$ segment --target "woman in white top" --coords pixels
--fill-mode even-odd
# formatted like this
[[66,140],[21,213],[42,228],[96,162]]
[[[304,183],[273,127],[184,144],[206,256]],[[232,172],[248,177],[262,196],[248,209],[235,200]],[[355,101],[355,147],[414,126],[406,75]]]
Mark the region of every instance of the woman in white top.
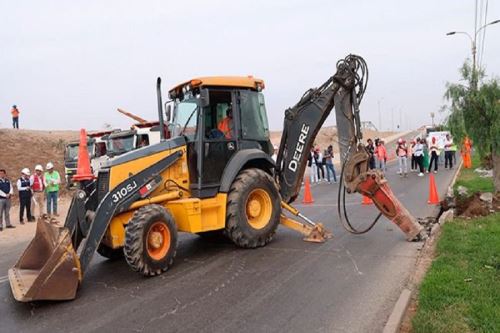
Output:
[[424,159],[423,161],[424,155],[424,147],[422,143],[420,138],[416,138],[416,143],[413,148],[413,155],[417,164],[419,167],[420,173],[417,175],[421,177],[424,176]]
[[430,172],[433,164],[434,162],[434,173],[437,173],[438,169],[438,164],[439,148],[435,137],[432,137],[431,142],[429,146],[429,151],[431,155],[429,166],[427,171]]

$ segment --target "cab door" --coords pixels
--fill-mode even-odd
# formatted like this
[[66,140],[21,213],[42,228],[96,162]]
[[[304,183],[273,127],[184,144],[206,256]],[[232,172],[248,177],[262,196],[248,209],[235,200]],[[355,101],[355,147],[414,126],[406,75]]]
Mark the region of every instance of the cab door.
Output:
[[[239,133],[238,118],[236,103],[236,96],[234,91],[221,89],[212,89],[209,93],[209,105],[203,108],[202,116],[203,130],[202,148],[203,152],[202,158],[201,189],[198,197],[214,197],[218,192],[223,172],[228,162],[231,158],[238,148],[237,134]],[[230,123],[230,131],[223,132],[222,122]]]

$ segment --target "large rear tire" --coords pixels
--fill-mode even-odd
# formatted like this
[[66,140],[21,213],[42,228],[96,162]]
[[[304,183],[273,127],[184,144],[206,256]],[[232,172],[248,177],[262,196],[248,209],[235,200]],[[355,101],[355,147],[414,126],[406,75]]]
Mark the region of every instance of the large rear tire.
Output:
[[269,174],[262,170],[254,168],[246,169],[241,171],[233,182],[228,195],[226,222],[226,235],[237,245],[244,248],[254,248],[264,246],[272,240],[280,220],[281,207],[280,200],[280,196],[275,181]]
[[146,276],[153,276],[158,275],[167,270],[173,263],[176,254],[177,240],[177,229],[172,216],[165,208],[159,205],[148,205],[138,209],[134,214],[132,218],[126,226],[126,231],[124,251],[126,261],[132,269]]

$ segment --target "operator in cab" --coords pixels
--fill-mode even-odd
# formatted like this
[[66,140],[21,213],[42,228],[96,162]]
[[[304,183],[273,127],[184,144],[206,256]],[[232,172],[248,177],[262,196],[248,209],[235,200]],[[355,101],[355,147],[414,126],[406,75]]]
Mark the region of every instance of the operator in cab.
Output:
[[226,139],[232,139],[233,126],[233,120],[232,107],[230,103],[226,111],[226,117],[224,118],[219,122],[217,127],[219,131],[221,131]]

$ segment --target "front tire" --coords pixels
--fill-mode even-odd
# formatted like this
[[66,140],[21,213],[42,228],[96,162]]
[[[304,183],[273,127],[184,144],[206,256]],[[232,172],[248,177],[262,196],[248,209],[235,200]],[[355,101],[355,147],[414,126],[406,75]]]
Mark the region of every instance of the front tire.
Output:
[[272,240],[280,220],[281,207],[280,202],[281,198],[274,180],[269,174],[260,169],[250,168],[241,171],[236,178],[231,186],[228,196],[226,223],[226,235],[237,245],[244,248],[254,248],[264,246]]
[[126,261],[132,269],[146,276],[153,276],[158,275],[167,270],[173,263],[176,254],[177,240],[177,229],[172,216],[163,206],[151,204],[140,208],[134,214],[132,218],[126,227],[124,252]]

